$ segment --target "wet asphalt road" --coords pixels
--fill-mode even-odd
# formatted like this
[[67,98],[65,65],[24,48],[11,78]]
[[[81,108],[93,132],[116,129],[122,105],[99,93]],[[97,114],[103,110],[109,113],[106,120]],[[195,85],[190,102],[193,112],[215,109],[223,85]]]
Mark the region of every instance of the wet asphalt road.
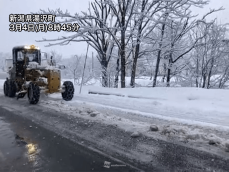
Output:
[[[43,172],[47,171],[137,171],[132,169],[126,165],[122,164],[90,150],[64,138],[52,132],[37,125],[31,121],[22,117],[18,116],[7,110],[0,107],[0,172],[15,171],[39,171]],[[107,161],[108,163],[106,167],[111,167],[109,168],[104,168],[104,162]],[[109,166],[109,162],[111,163]]]

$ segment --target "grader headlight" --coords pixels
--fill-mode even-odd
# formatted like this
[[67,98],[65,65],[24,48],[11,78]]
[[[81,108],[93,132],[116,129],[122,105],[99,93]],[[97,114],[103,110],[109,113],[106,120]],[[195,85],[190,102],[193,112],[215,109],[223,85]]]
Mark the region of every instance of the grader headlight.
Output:
[[30,49],[35,49],[35,45],[30,45]]
[[26,49],[31,49],[32,50],[37,49],[41,49],[37,46],[33,45],[28,46],[30,45],[27,45],[23,47]]

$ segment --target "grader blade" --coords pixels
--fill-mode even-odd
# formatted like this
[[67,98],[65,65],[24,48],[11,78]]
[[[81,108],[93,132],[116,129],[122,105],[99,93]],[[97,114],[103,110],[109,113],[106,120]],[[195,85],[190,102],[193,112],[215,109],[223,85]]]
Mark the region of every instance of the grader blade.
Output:
[[24,98],[24,97],[26,94],[26,92],[22,92],[17,95],[17,100],[20,98]]

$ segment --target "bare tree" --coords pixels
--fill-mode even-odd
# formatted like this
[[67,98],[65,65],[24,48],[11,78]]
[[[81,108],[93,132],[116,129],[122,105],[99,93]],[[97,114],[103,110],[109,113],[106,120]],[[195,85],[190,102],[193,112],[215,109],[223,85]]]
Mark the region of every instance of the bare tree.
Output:
[[82,56],[75,55],[71,57],[68,61],[67,65],[66,65],[68,72],[69,73],[73,76],[74,82],[75,85],[76,83],[76,81],[80,79],[81,75],[82,67],[81,69],[82,61]]
[[155,1],[143,0],[139,3],[142,3],[136,8],[140,8],[140,12],[135,12],[134,25],[133,29],[138,28],[135,30],[137,30],[135,47],[134,48],[132,70],[131,75],[131,79],[130,86],[133,87],[135,86],[135,77],[136,73],[137,61],[140,55],[140,48],[142,40],[151,32],[152,32],[158,23],[159,22],[153,22],[153,25],[152,23],[152,19],[157,13],[161,11],[164,7],[162,6],[161,5],[163,1]]
[[[105,24],[109,23],[111,28],[113,25],[113,16],[110,6],[106,4],[104,0],[95,0],[95,2],[90,3],[88,13],[82,11],[82,15],[76,13],[75,15],[71,15],[68,11],[64,12],[59,9],[55,10],[51,10],[45,11],[46,10],[41,10],[42,13],[47,14],[51,13],[56,15],[56,17],[60,19],[59,23],[64,22],[73,23],[77,22],[80,26],[79,32],[69,36],[64,36],[60,38],[54,39],[44,39],[37,42],[46,41],[50,42],[53,41],[58,43],[49,44],[48,46],[59,45],[66,45],[72,42],[86,42],[93,48],[97,51],[98,55],[98,59],[102,67],[102,72],[103,86],[107,88],[107,67],[112,54],[112,50],[114,46],[113,38],[105,30],[105,26],[110,27]],[[113,36],[115,36],[115,31],[113,31]]]
[[50,56],[52,56],[54,61],[55,61],[56,64],[59,64],[62,60],[62,54],[57,53],[55,50],[53,50],[50,52]]
[[[195,50],[193,55],[194,55],[195,66],[196,84],[197,87],[201,86],[203,88],[209,88],[219,82],[220,87],[221,87],[224,79],[221,78],[225,78],[227,81],[228,65],[224,62],[228,62],[227,52],[228,50],[227,46],[223,40],[225,39],[226,27],[222,25],[218,25],[214,22],[211,26],[206,28],[205,24],[200,25],[197,31],[196,29],[196,32],[200,33],[204,32],[206,33],[204,38],[200,40],[199,39],[198,46],[193,50]],[[214,76],[215,83],[212,82],[212,86],[211,83],[212,79],[211,81],[212,76]]]
[[125,84],[126,68],[126,46],[127,44],[126,39],[128,39],[127,30],[128,32],[128,26],[133,15],[133,13],[136,1],[134,0],[118,0],[118,2],[116,4],[115,2],[111,0],[107,0],[106,3],[108,4],[112,11],[117,21],[115,26],[116,26],[115,30],[117,31],[118,30],[120,31],[119,35],[119,39],[116,35],[114,35],[112,31],[114,29],[110,28],[107,28],[107,32],[110,33],[110,34],[115,42],[119,50],[118,52],[119,52],[121,64],[121,88],[125,88]]
[[47,53],[47,59],[51,62],[52,60],[52,63],[55,67],[56,64],[60,64],[62,60],[62,54],[58,53],[56,52],[58,51],[52,50],[51,52]]
[[[165,12],[164,22],[162,25],[161,34],[161,38],[160,40],[157,60],[154,79],[153,85],[155,88],[156,84],[156,80],[160,61],[161,57],[162,45],[164,44],[164,48],[165,53],[164,55],[168,61],[167,72],[167,86],[170,86],[170,80],[172,72],[171,69],[173,65],[191,51],[196,45],[198,41],[204,37],[204,35],[197,37],[193,43],[194,44],[185,44],[185,46],[182,46],[183,42],[184,44],[184,39],[189,40],[189,35],[190,31],[194,28],[201,22],[205,22],[205,18],[212,13],[216,12],[217,11],[222,10],[222,8],[216,10],[212,10],[208,13],[204,15],[201,19],[198,20],[193,18],[197,17],[195,15],[191,15],[190,7],[193,6],[200,6],[206,4],[206,1],[186,1],[190,3],[188,4],[190,5],[185,4],[184,5],[182,1],[177,1],[177,3],[172,4],[168,4],[167,8],[171,9],[172,7],[173,11],[169,10],[170,11]],[[210,26],[212,22],[211,22],[206,26]]]

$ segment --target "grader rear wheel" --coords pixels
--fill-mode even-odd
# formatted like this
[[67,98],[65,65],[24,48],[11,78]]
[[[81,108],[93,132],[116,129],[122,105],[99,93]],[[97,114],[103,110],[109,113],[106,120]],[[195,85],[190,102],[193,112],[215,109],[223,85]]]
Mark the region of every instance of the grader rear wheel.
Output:
[[74,87],[72,82],[70,81],[66,81],[62,84],[65,86],[65,90],[62,94],[62,98],[66,101],[68,101],[72,100],[72,99],[74,95]]
[[5,81],[4,84],[4,95],[7,96],[9,95],[9,85],[7,81]]
[[28,96],[28,99],[31,105],[32,104],[37,104],[39,102],[40,94],[40,90],[39,86],[35,85],[37,84],[30,83],[28,89],[28,94],[27,92]]

